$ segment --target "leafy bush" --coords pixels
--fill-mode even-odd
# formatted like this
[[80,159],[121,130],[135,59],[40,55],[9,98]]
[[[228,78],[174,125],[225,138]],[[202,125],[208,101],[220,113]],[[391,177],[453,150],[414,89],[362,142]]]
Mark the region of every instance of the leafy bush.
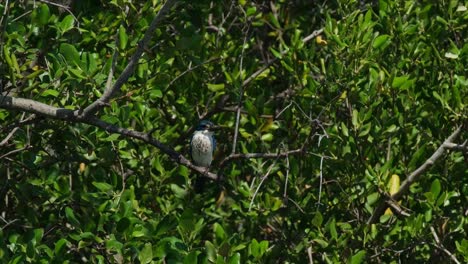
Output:
[[[76,262],[119,263],[286,263],[324,262],[377,263],[468,261],[467,218],[468,171],[466,142],[468,84],[466,67],[468,63],[467,4],[461,1],[430,2],[424,1],[336,1],[317,3],[306,1],[167,1],[132,1],[128,0],[84,1],[8,1],[0,4],[1,47],[0,80],[0,258],[9,263],[72,263]],[[189,162],[189,138],[199,119],[210,119],[223,128],[216,132],[218,148],[209,174]],[[396,174],[402,181],[397,201],[391,202],[387,182]],[[201,193],[195,192],[194,185],[199,178],[209,178]],[[383,212],[392,203],[392,212]],[[165,13],[171,3],[178,2]]]

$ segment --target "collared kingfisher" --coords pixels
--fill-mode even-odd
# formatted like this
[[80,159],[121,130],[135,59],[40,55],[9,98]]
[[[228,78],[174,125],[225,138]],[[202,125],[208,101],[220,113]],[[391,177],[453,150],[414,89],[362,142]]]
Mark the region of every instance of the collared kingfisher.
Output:
[[195,132],[193,134],[190,143],[191,150],[190,153],[193,161],[195,165],[204,167],[208,168],[210,166],[213,159],[213,154],[215,150],[216,146],[216,141],[213,135],[213,131],[212,129],[216,126],[211,122],[206,120],[202,120],[198,125]]

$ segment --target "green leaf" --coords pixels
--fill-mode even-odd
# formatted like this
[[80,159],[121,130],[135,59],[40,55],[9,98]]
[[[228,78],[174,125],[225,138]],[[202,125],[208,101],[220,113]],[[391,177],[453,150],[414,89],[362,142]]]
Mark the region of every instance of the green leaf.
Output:
[[71,73],[71,75],[74,77],[78,79],[85,79],[87,78],[83,75],[83,71],[79,69],[75,69],[71,68],[67,70]]
[[128,36],[126,32],[126,29],[122,24],[119,29],[119,47],[122,51],[123,50],[126,48],[128,41]]
[[358,264],[363,263],[366,253],[366,251],[365,250],[361,250],[359,251],[351,257],[351,259],[350,263],[353,264]]
[[160,236],[164,234],[168,231],[172,229],[177,226],[177,221],[173,215],[166,215],[158,224],[156,228],[155,236]]
[[47,4],[40,4],[37,10],[37,18],[40,25],[45,25],[47,24],[50,17],[50,12],[49,8]]
[[283,55],[281,54],[282,53],[276,50],[272,47],[270,47],[270,50],[275,57],[279,59],[282,59]]
[[77,227],[80,226],[80,222],[78,220],[75,216],[72,208],[68,207],[65,208],[65,213],[66,217],[71,224]]
[[273,139],[274,138],[272,133],[268,133],[266,134],[265,134],[261,136],[261,140],[267,142],[271,142]]
[[363,125],[358,136],[361,137],[363,137],[369,134],[372,124],[370,123],[365,123],[367,124]]
[[174,194],[177,198],[182,199],[187,195],[187,190],[186,190],[175,184],[171,184],[170,187]]
[[447,58],[452,59],[458,59],[459,55],[458,54],[450,53],[452,52],[447,52],[443,55]]
[[256,7],[254,6],[252,7],[247,8],[246,15],[247,16],[251,16],[256,13]]
[[220,242],[222,242],[226,240],[226,236],[225,232],[223,228],[220,224],[216,223],[213,226],[214,231],[216,239]]
[[349,132],[348,129],[344,123],[345,122],[341,122],[340,124],[341,130],[344,136],[348,137],[349,136]]
[[201,252],[199,251],[192,251],[184,257],[184,259],[183,263],[186,264],[197,264],[198,262],[198,256],[199,256]]
[[113,189],[113,186],[107,183],[103,182],[92,182],[93,186],[94,186],[102,192],[107,192]]
[[56,256],[62,255],[66,247],[66,244],[70,242],[64,238],[62,238],[55,243],[54,251]]
[[417,150],[413,155],[408,165],[408,168],[412,169],[416,167],[419,163],[421,163],[423,159],[426,156],[424,155],[426,152],[426,148],[427,147],[423,146]]
[[49,89],[45,91],[42,94],[43,97],[49,96],[56,97],[59,95],[59,92],[55,90]]
[[319,238],[315,238],[314,240],[313,238],[313,242],[317,243],[319,245],[323,248],[327,248],[329,244],[328,242],[324,240]]
[[388,35],[381,35],[377,37],[374,40],[373,44],[373,48],[378,49],[383,49],[388,46],[391,42],[391,37]]
[[393,124],[385,130],[384,133],[392,133],[398,130],[398,127],[395,125]]
[[102,140],[108,142],[112,142],[118,140],[121,135],[119,134],[115,134],[117,133],[113,134],[112,134],[107,137],[104,139]]
[[409,77],[410,76],[407,75],[403,76],[395,77],[392,82],[392,87],[395,88],[400,88],[404,86],[408,81]]
[[432,182],[431,187],[431,192],[433,196],[434,200],[436,200],[440,193],[441,189],[441,184],[439,180],[437,179],[436,179]]
[[115,239],[109,239],[111,240],[106,240],[105,245],[106,245],[106,249],[112,251],[116,251],[120,253],[122,251],[123,247],[123,243],[120,242]]
[[153,99],[161,98],[163,97],[162,92],[160,89],[151,89],[150,94],[150,98]]
[[219,92],[224,90],[225,89],[225,85],[223,83],[217,84],[212,84],[208,83],[207,86],[210,91],[215,92]]
[[356,129],[359,128],[360,124],[358,121],[358,118],[359,114],[357,110],[355,109],[353,109],[352,114],[352,123],[355,129],[356,127]]
[[249,251],[252,256],[256,258],[258,258],[265,254],[265,253],[268,248],[268,241],[265,240],[260,242],[260,243],[255,239],[253,239],[250,244],[249,247]]
[[62,43],[60,46],[59,50],[60,52],[64,57],[68,64],[69,63],[71,65],[78,65],[81,63],[79,54],[75,47],[75,46],[72,45],[67,43]]
[[217,254],[216,249],[212,243],[211,242],[207,240],[206,242],[205,240],[205,247],[207,258],[210,262],[215,262],[217,258]]
[[73,28],[74,27],[74,23],[75,21],[72,15],[68,15],[64,17],[62,21],[58,23],[58,28],[62,35],[66,32]]
[[367,196],[367,202],[369,205],[373,205],[378,199],[379,198],[379,194],[378,192],[375,192],[371,193],[371,194]]
[[316,212],[313,219],[312,220],[312,224],[317,227],[320,228],[321,226],[323,221],[323,217],[321,213],[320,212]]
[[147,244],[146,242],[143,248],[139,253],[138,256],[138,260],[139,258],[140,262],[145,264],[151,262],[153,258],[152,244],[148,242]]
[[230,264],[239,264],[241,263],[240,259],[241,261],[240,253],[237,252],[234,254],[228,259],[227,263]]
[[431,222],[433,213],[433,210],[431,209],[427,209],[425,212],[424,217],[426,222],[429,222],[427,223]]

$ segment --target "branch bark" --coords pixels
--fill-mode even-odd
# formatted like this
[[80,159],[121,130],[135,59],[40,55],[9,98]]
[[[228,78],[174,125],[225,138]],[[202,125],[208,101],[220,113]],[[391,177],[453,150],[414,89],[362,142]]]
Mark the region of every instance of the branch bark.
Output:
[[101,97],[92,103],[82,111],[81,115],[85,116],[89,116],[94,114],[102,107],[108,104],[111,99],[120,91],[122,86],[127,82],[129,78],[133,73],[137,65],[139,60],[145,49],[148,45],[153,34],[158,24],[163,18],[164,16],[178,0],[168,0],[162,7],[152,21],[142,40],[138,44],[138,46],[135,52],[130,59],[130,61],[116,81],[112,87],[107,87],[105,91]]
[[0,108],[30,112],[53,119],[55,119],[77,123],[85,123],[102,129],[110,133],[114,133],[140,140],[144,142],[152,145],[159,149],[173,160],[176,162],[202,174],[206,177],[214,180],[218,179],[217,174],[209,172],[203,167],[199,167],[194,165],[186,158],[172,148],[153,138],[150,134],[124,128],[108,123],[93,116],[85,116],[77,114],[75,111],[69,109],[53,107],[33,100],[0,95]]
[[290,155],[295,155],[304,153],[304,149],[295,149],[297,150],[285,151],[287,152],[271,153],[252,153],[236,154],[232,154],[222,160],[219,167],[222,168],[229,162],[236,159],[247,159],[262,158],[271,159],[275,158],[286,157]]
[[[458,137],[462,130],[463,126],[459,126],[438,148],[432,155],[429,159],[428,159],[419,167],[409,175],[405,181],[403,181],[397,193],[393,194],[390,199],[396,201],[400,200],[400,198],[408,192],[409,188],[414,182],[418,181],[421,177],[436,161],[440,159],[447,149],[453,144],[455,139]],[[367,223],[369,224],[377,222],[380,217],[383,213],[387,205],[387,201],[383,199],[378,205],[369,219]]]

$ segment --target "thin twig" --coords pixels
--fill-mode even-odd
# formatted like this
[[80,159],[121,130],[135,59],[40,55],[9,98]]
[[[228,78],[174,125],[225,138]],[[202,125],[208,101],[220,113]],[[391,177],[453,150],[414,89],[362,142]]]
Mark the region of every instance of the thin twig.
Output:
[[[243,86],[245,86],[247,85],[253,80],[260,75],[272,65],[279,60],[276,56],[274,59],[270,61],[261,68],[255,72],[250,76],[243,82]],[[302,39],[302,42],[305,43],[309,42],[312,39],[322,33],[324,29],[323,28],[321,29],[313,31],[310,35],[309,35]],[[288,54],[286,53],[290,50],[285,50],[280,53],[282,55]]]
[[276,163],[278,159],[276,159],[270,166],[268,169],[266,174],[262,177],[260,182],[256,189],[249,205],[249,207],[248,211],[250,211],[252,207],[254,200],[257,195],[259,190],[263,183],[269,175],[271,172],[271,171]]
[[436,243],[434,245],[448,255],[455,263],[460,264],[460,263],[456,257],[441,244],[439,237],[438,237],[436,232],[432,225],[431,227],[430,225],[430,229]]
[[289,161],[289,157],[287,154],[286,159],[286,176],[284,188],[283,198],[286,198],[287,196],[287,191],[289,176],[289,172],[290,166]]
[[[76,22],[78,27],[80,26],[79,20],[77,18],[71,11],[69,7],[70,6],[67,6],[52,2],[44,0],[38,0],[41,2],[56,6],[61,8],[65,10],[73,17]],[[81,32],[80,33],[81,35]]]
[[[240,88],[239,95],[239,99],[237,107],[236,116],[236,120],[234,133],[232,149],[231,153],[233,154],[236,153],[236,149],[240,119],[240,112],[242,107],[242,103],[244,90],[244,85],[240,85],[239,90]],[[247,31],[244,38],[240,60],[239,69],[241,81],[243,81],[243,61],[246,44],[248,35],[249,35],[250,24],[248,24],[247,27]]]
[[[238,111],[238,107],[223,107],[219,110],[226,112],[236,112]],[[273,115],[263,114],[257,116],[260,118],[269,119],[273,119],[274,117]],[[249,114],[247,110],[242,109],[241,108],[240,113],[244,115],[248,115]]]
[[118,48],[120,44],[118,43],[120,43],[118,35],[117,34],[119,33],[116,33],[115,38],[115,47],[114,52],[112,58],[111,65],[107,79],[105,89],[107,90],[112,89],[112,82],[118,58]]
[[1,156],[0,155],[0,159],[2,159],[8,156],[31,148],[33,146],[27,145],[23,147],[18,149],[13,150]]
[[299,204],[292,199],[288,197],[287,199],[291,202],[298,208],[301,213],[305,214],[305,212],[299,205]]
[[318,211],[320,204],[321,206],[321,197],[323,181],[323,163],[324,157],[321,157],[320,162],[320,172],[319,177],[320,181],[319,186],[319,191],[317,205],[317,209]]
[[20,127],[15,127],[0,143],[0,147],[2,147],[7,144],[10,139],[16,132],[19,128]]
[[2,231],[7,227],[12,224],[18,221],[19,221],[19,219],[15,219],[11,221],[7,222],[9,221],[7,221],[2,217],[0,217],[0,219],[6,223],[1,229]]
[[221,162],[219,167],[224,167],[227,163],[237,159],[243,159],[264,158],[269,159],[276,158],[285,157],[289,155],[296,155],[304,153],[304,149],[296,149],[290,151],[275,153],[252,153],[236,154],[232,154],[227,157],[223,160]]
[[312,252],[312,248],[310,245],[307,249],[307,251],[309,259],[309,263],[312,264],[314,263],[313,258]]
[[175,82],[179,79],[186,74],[191,72],[196,69],[206,64],[210,63],[214,61],[220,60],[223,59],[218,57],[216,58],[212,58],[205,61],[199,64],[192,67],[190,63],[189,67],[187,69],[178,75],[173,79],[172,79],[166,87],[166,90]]
[[[0,19],[0,27],[2,27],[3,22],[5,19],[5,25],[4,23],[3,28],[0,32],[0,50],[3,51],[3,49],[4,43],[7,41],[3,41],[3,36],[6,31],[7,25],[8,24],[7,22],[8,18],[7,18],[9,11],[9,0],[6,0],[5,7],[1,18]],[[1,95],[3,91],[0,89],[0,93]],[[1,85],[0,83],[0,87],[1,89],[2,88]]]

